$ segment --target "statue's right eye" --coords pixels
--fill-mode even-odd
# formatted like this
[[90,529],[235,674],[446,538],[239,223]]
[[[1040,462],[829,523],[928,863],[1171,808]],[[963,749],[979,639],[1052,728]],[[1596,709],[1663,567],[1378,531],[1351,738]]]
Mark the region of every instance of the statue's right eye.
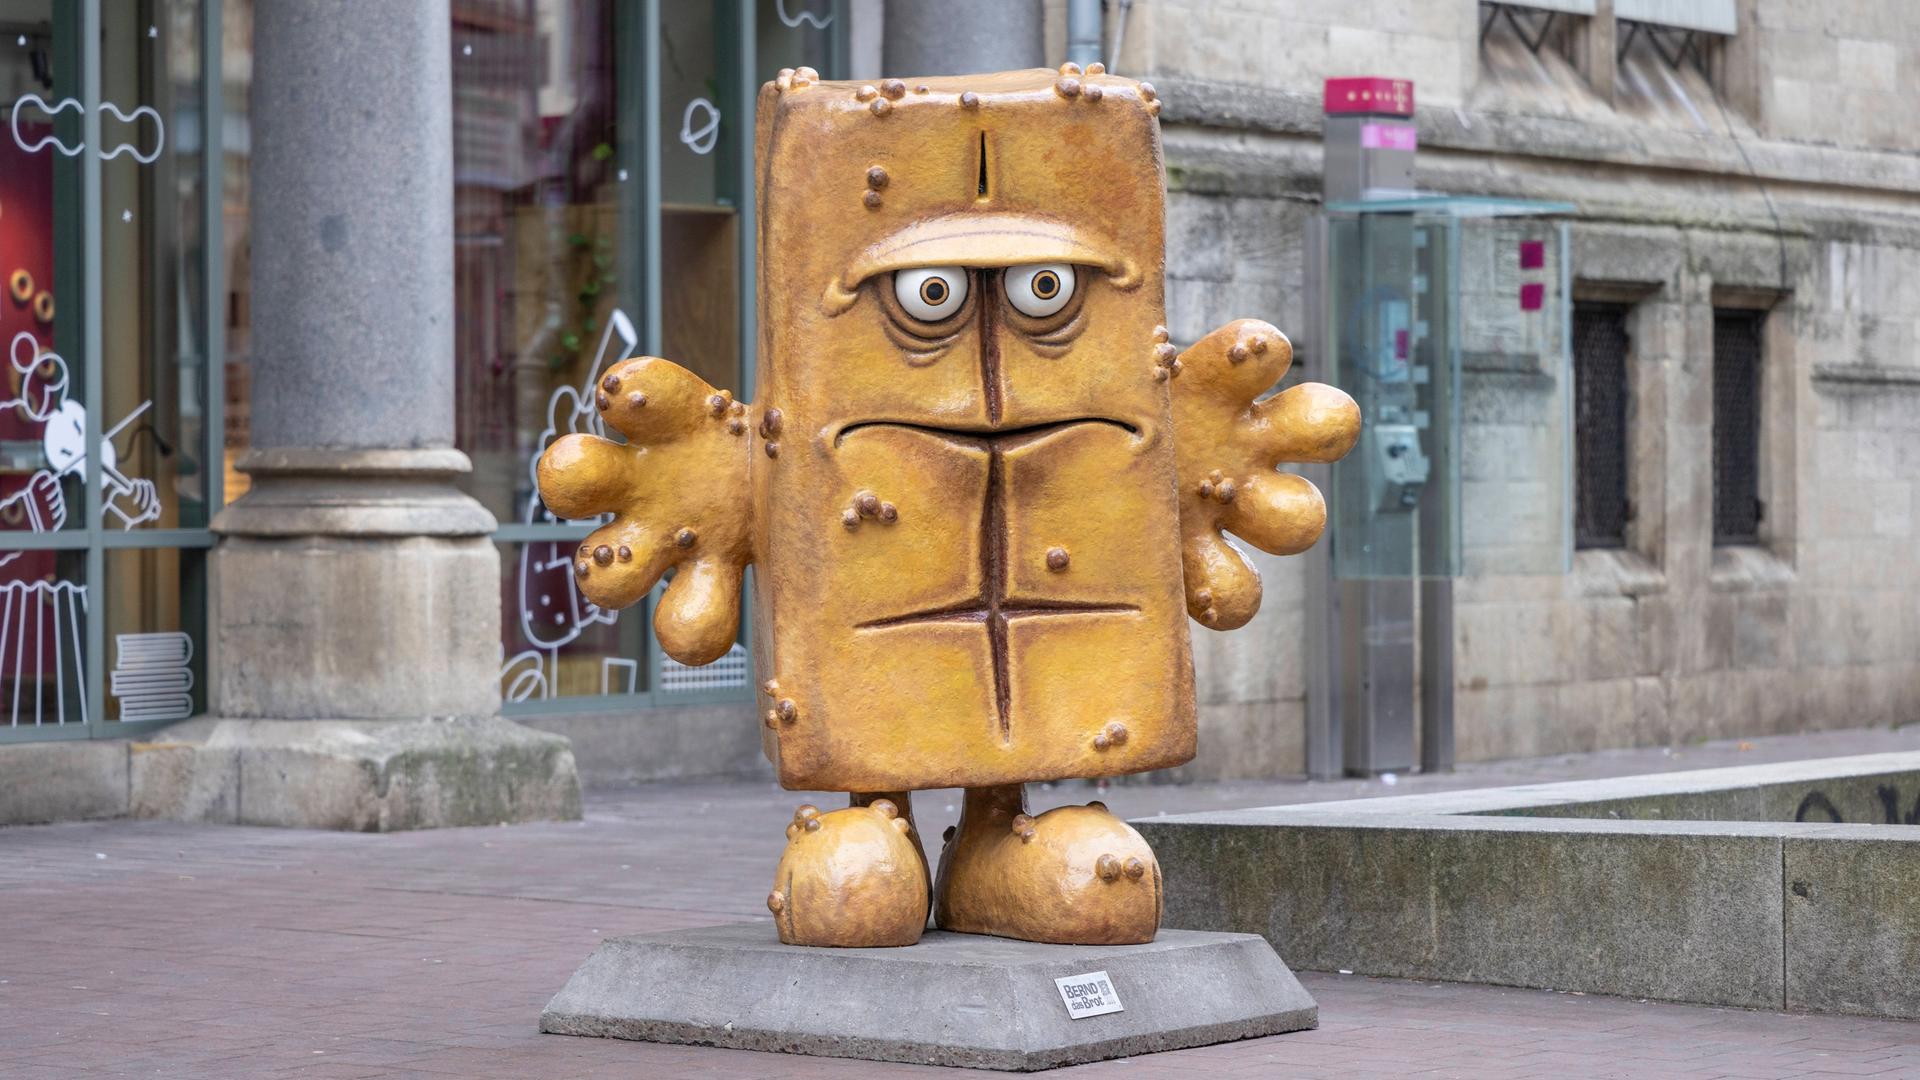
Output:
[[932,267],[902,270],[895,273],[893,283],[895,299],[906,314],[917,320],[930,323],[942,322],[957,313],[967,298],[968,276],[964,269],[957,267]]

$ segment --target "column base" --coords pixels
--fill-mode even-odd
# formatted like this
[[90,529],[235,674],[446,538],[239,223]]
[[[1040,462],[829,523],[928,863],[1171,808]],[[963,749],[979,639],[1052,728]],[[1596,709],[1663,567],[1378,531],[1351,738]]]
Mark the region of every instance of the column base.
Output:
[[497,715],[499,711],[500,569],[495,547],[487,537],[225,536],[211,555],[209,714],[227,718],[300,719],[309,717],[392,719]]
[[465,455],[451,449],[280,449],[251,451],[240,464],[255,486],[212,522],[222,539],[211,556],[208,631],[209,715],[231,718],[302,719],[313,717],[392,719],[496,715],[500,709],[501,579],[491,516],[452,482],[469,467]]
[[266,720],[205,717],[167,728],[152,741],[132,744],[129,809],[134,816],[211,823],[382,832],[424,828],[580,819],[580,789],[569,740],[499,718],[384,720]]

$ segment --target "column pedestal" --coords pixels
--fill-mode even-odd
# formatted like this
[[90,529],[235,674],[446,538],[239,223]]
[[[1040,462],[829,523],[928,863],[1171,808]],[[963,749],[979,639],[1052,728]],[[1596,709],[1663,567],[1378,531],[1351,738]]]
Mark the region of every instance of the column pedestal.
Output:
[[210,716],[166,731],[134,754],[132,811],[140,816],[264,825],[373,831],[580,817],[580,792],[570,745],[564,737],[527,729],[499,718],[500,570],[490,513],[451,484],[469,466],[464,454],[452,449],[279,449],[250,452],[239,464],[255,485],[212,523],[221,540],[211,557],[209,623]]

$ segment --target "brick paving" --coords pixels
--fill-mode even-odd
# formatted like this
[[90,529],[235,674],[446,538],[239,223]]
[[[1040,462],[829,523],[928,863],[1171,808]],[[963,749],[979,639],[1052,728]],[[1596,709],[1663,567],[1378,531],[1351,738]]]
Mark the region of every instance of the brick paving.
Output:
[[[584,823],[451,830],[382,836],[117,821],[0,830],[0,1077],[635,1077],[652,1078],[957,1076],[954,1070],[537,1035],[538,1010],[603,936],[767,917],[761,901],[796,796],[766,782],[732,781],[591,791]],[[1304,974],[1303,980],[1322,1006],[1319,1030],[1063,1070],[1057,1076],[1178,1077],[1761,1078],[1920,1075],[1920,1024],[1686,1006],[1528,990]],[[1115,786],[1101,797],[1126,816],[1920,748],[1920,729],[1849,732],[1474,766],[1453,774],[1400,780]],[[950,792],[919,798],[922,830],[935,836],[956,813]],[[1088,797],[1079,784],[1035,796],[1038,806]]]

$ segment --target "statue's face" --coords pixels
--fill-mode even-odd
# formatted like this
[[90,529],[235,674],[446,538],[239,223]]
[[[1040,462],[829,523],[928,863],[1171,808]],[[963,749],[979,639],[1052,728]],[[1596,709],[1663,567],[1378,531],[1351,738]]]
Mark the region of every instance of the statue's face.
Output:
[[1192,697],[1162,341],[1163,190],[1155,119],[1130,80],[1085,76],[1064,94],[1061,75],[1036,70],[995,76],[914,80],[869,95],[857,84],[828,83],[764,90],[761,103],[759,404],[778,411],[776,456],[756,460],[758,657],[775,701],[793,700],[795,717],[773,725],[787,785],[873,791],[1115,774],[1181,763],[1193,753]]

